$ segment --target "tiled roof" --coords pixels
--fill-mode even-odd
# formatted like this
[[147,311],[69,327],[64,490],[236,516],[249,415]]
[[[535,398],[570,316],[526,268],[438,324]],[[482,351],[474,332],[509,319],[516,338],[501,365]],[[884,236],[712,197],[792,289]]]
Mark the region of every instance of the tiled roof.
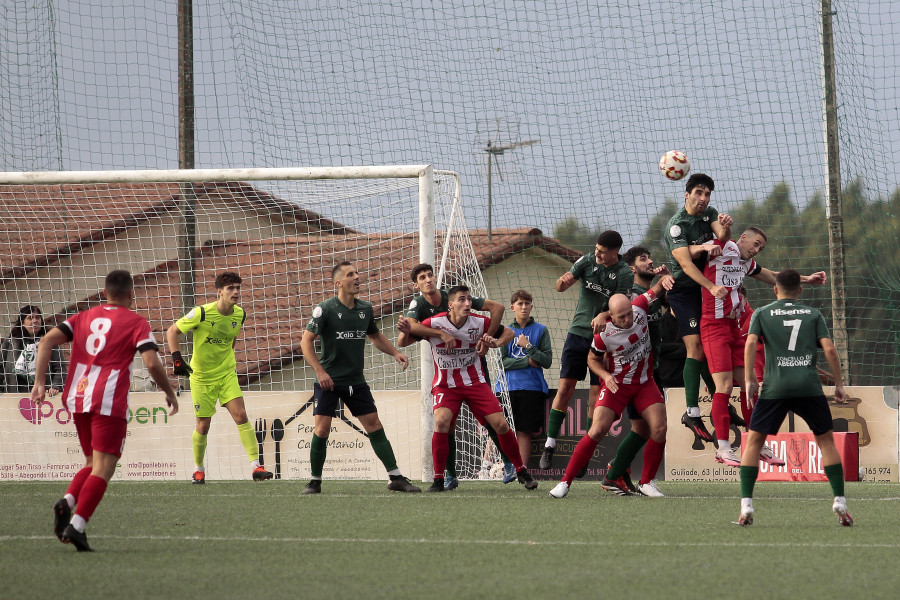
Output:
[[[20,185],[0,186],[0,214],[4,214],[0,226],[0,285],[40,267],[49,265],[99,242],[113,237],[128,229],[178,209],[179,185],[175,183],[142,183],[138,184],[105,184],[24,186]],[[193,186],[198,199],[214,200],[218,206],[277,215],[281,217],[303,223],[311,229],[328,229],[340,234],[353,231],[314,212],[303,209],[246,183],[231,182],[227,183],[198,183]]]
[[[227,270],[237,272],[244,278],[241,305],[249,315],[236,345],[238,372],[242,383],[254,381],[302,356],[300,340],[314,305],[334,295],[330,272],[335,263],[345,259],[354,262],[365,280],[360,298],[374,304],[376,318],[403,310],[414,294],[408,278],[409,269],[418,261],[418,234],[350,234],[342,236],[320,235],[271,239],[217,242],[204,245],[198,253],[196,264],[196,304],[214,301],[214,275]],[[161,342],[164,331],[182,314],[177,261],[170,261],[136,277],[136,300],[134,309],[149,318],[155,334]],[[538,247],[572,262],[582,255],[534,229],[494,229],[490,245],[485,231],[471,231],[470,236],[480,268],[484,269],[528,248]],[[70,310],[82,310],[100,301],[96,295]]]

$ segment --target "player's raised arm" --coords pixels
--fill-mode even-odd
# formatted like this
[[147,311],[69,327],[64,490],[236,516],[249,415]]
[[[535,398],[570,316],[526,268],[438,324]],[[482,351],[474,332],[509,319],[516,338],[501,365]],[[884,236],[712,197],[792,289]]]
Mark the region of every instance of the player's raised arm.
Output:
[[492,336],[496,336],[503,322],[502,319],[506,308],[498,302],[487,299],[484,299],[482,310],[489,312],[491,324],[489,331],[487,333]]
[[410,324],[410,333],[415,336],[421,338],[425,338],[440,337],[442,341],[450,347],[455,347],[456,343],[456,339],[451,335],[445,331],[425,326],[420,323],[412,321]]
[[556,280],[555,288],[557,292],[564,292],[576,283],[577,279],[571,271],[568,271]]
[[306,329],[301,340],[301,349],[304,359],[311,368],[315,371],[319,384],[323,390],[332,390],[334,386],[333,381],[329,375],[322,366],[315,351],[315,340],[318,339],[318,335]]
[[716,285],[704,276],[700,269],[691,261],[690,246],[685,246],[672,249],[671,254],[681,267],[684,273],[714,296],[721,299],[727,295],[728,291],[725,287]]
[[382,352],[391,356],[395,359],[397,363],[401,365],[403,370],[407,369],[409,362],[409,358],[404,354],[399,351],[381,331],[368,336],[376,348]]
[[[826,275],[824,271],[820,271],[809,275],[800,275],[800,284],[819,285],[824,285],[827,279]],[[775,272],[763,267],[761,267],[759,272],[750,276],[768,285],[775,285],[776,278],[779,272]]]
[[727,241],[731,239],[731,228],[734,222],[733,218],[729,215],[725,213],[720,213],[715,221],[710,224],[713,232],[719,241]]

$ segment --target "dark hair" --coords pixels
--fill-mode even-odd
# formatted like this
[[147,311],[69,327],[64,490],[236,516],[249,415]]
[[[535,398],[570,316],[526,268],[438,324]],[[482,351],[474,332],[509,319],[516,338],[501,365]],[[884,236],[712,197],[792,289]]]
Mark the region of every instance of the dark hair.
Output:
[[24,319],[30,315],[35,314],[42,315],[40,308],[34,305],[25,305],[19,309],[18,315],[16,319],[13,323],[13,327],[10,334],[10,338],[39,338],[46,334],[46,325],[43,323],[34,336],[27,332],[24,327]]
[[426,271],[431,271],[433,274],[434,268],[429,264],[425,263],[421,263],[414,266],[411,272],[410,276],[412,283],[417,283],[417,278],[420,273]]
[[695,173],[688,178],[685,189],[686,193],[690,194],[693,189],[700,185],[707,187],[711,192],[714,191],[715,185],[713,179],[709,176],[703,173]]
[[333,281],[336,280],[338,274],[344,267],[348,266],[352,266],[353,263],[345,260],[340,262],[334,266],[331,272],[331,277]]
[[625,261],[629,266],[633,266],[637,259],[644,254],[651,255],[651,252],[647,248],[640,246],[634,246],[625,253],[623,257]]
[[215,282],[215,289],[222,289],[227,286],[233,284],[242,284],[242,279],[236,272],[223,272],[216,277]]
[[457,285],[452,287],[448,291],[448,300],[452,298],[460,293],[466,293],[470,292],[469,286],[461,285]]
[[617,250],[621,248],[623,244],[622,236],[617,232],[613,230],[607,230],[600,234],[597,239],[596,244],[604,247],[609,250]]
[[124,298],[130,293],[134,286],[134,281],[129,271],[120,269],[109,272],[106,276],[104,286],[107,298]]
[[775,280],[777,286],[783,291],[789,293],[794,293],[800,289],[800,275],[795,269],[784,269],[777,274]]
[[511,297],[510,303],[515,304],[519,299],[523,300],[527,302],[533,303],[533,297],[530,293],[522,289],[514,291]]
[[746,229],[744,233],[749,232],[753,233],[762,237],[767,244],[768,240],[767,236],[763,230],[755,226],[751,226]]

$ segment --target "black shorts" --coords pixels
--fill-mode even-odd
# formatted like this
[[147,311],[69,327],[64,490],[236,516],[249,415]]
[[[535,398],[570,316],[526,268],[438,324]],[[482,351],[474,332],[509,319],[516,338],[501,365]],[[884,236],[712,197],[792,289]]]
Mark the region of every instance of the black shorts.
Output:
[[702,308],[702,289],[698,284],[674,289],[667,291],[666,297],[675,316],[681,337],[700,334],[700,320]]
[[542,429],[545,404],[547,395],[542,391],[529,390],[511,390],[509,394],[513,417],[516,431],[533,434],[538,432]]
[[833,430],[833,421],[825,395],[820,396],[779,399],[772,399],[760,398],[754,408],[749,426],[750,430],[768,435],[777,433],[786,417],[788,411],[792,411],[806,422],[813,434],[818,436]]
[[561,363],[560,378],[574,379],[581,382],[589,372],[590,376],[590,385],[600,385],[600,380],[598,376],[589,370],[587,365],[588,355],[591,351],[592,339],[582,337],[568,332],[564,345],[561,358]]
[[368,384],[362,384],[350,386],[334,385],[333,390],[323,390],[319,384],[315,382],[314,387],[315,408],[312,414],[332,417],[336,417],[336,411],[341,401],[349,409],[352,415],[357,417],[378,412]]

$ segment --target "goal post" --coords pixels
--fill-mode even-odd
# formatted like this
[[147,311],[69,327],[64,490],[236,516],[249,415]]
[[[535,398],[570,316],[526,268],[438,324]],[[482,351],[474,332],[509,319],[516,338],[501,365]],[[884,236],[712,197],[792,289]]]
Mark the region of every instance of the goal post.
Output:
[[[5,215],[0,231],[0,320],[12,321],[22,305],[39,305],[50,325],[101,301],[102,279],[113,268],[128,268],[136,278],[135,310],[149,319],[167,365],[164,332],[182,313],[178,243],[181,195],[189,188],[195,200],[196,305],[216,300],[213,280],[218,272],[235,270],[244,278],[241,303],[249,315],[236,344],[238,371],[247,405],[266,464],[277,466],[281,478],[308,478],[314,372],[304,364],[298,343],[315,306],[335,294],[330,267],[344,259],[354,261],[365,280],[360,299],[373,303],[379,327],[393,341],[398,317],[404,313],[414,292],[407,276],[415,262],[438,263],[444,281],[469,283],[478,295],[486,292],[467,232],[453,230],[464,226],[458,175],[425,165],[343,167],[0,173],[0,205]],[[405,475],[430,475],[431,377],[431,361],[426,344],[419,344],[420,360],[404,372],[392,359],[367,345],[365,376],[376,396],[382,420]],[[185,390],[180,415],[168,416],[137,357],[132,380],[132,421],[120,477],[128,479],[184,479],[193,470],[189,436],[194,424]],[[38,408],[29,408],[23,392],[9,390],[12,397],[3,403],[4,420],[14,426],[0,431],[0,463],[21,465],[22,478],[65,478],[79,465],[77,442],[69,435],[72,421],[57,395]],[[355,419],[341,412],[329,440],[325,478],[385,478]],[[226,411],[214,418],[207,456],[211,480],[247,477],[246,458]],[[464,439],[478,439],[475,431],[459,433]],[[473,465],[480,456],[464,456],[461,461]]]

